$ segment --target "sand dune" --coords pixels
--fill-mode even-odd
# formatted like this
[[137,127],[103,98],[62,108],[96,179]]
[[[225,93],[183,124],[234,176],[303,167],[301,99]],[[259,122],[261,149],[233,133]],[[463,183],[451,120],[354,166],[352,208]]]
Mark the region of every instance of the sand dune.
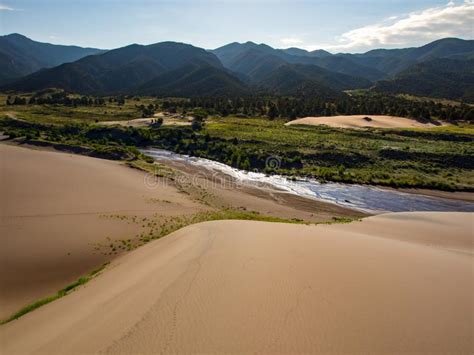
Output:
[[[230,189],[215,183],[203,187],[189,186],[185,193],[168,180],[160,179],[155,186],[147,186],[144,173],[124,166],[117,162],[49,151],[41,151],[0,144],[0,157],[0,319],[6,318],[24,306],[38,299],[52,294],[123,252],[120,248],[113,253],[109,243],[127,239],[136,241],[140,233],[150,230],[143,227],[143,218],[159,222],[167,218],[179,217],[219,207],[243,208],[284,218],[299,218],[312,221],[329,220],[334,216],[348,215],[353,216],[359,213],[329,204],[305,199],[279,200],[267,195]],[[213,200],[204,204],[199,199],[204,190]],[[133,223],[128,219],[108,218],[111,216],[121,216],[137,219]],[[197,172],[189,172],[189,181]],[[101,249],[95,250],[99,243]]]
[[414,243],[472,255],[474,255],[474,214],[458,213],[453,212],[437,213],[411,212],[402,212],[400,213],[388,213],[372,218],[365,219],[363,223],[353,223],[339,226],[338,229],[345,232],[366,234],[369,229],[370,234],[392,239]]
[[[422,123],[415,120],[401,117],[378,115],[345,115],[341,116],[306,117],[288,122],[286,125],[325,125],[338,128],[363,128],[367,127],[380,128],[427,128],[436,127],[431,123]],[[370,121],[363,118],[370,117]]]
[[[465,213],[402,213],[376,216],[352,224],[311,226],[242,221],[207,222],[185,228],[123,256],[112,263],[104,273],[77,291],[0,328],[0,339],[3,354],[37,352],[47,354],[84,353],[291,353],[442,353],[473,354],[473,257],[468,253],[450,250],[452,245],[472,253],[473,215]],[[459,226],[452,234],[449,229],[452,224]]]
[[34,150],[0,144],[0,194],[1,198],[0,221],[0,320],[33,301],[55,292],[113,257],[94,250],[96,243],[107,244],[114,240],[133,238],[143,230],[141,224],[105,217],[113,215],[147,217],[157,214],[170,216],[196,212],[204,208],[179,192],[172,185],[160,184],[159,189],[150,189],[144,182],[144,174],[112,161],[67,154]]

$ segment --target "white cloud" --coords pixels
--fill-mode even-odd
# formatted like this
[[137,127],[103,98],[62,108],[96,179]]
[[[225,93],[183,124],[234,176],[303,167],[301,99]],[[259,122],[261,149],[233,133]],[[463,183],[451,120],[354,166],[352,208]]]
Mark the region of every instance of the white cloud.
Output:
[[11,11],[15,10],[13,8],[6,5],[0,4],[0,11]]
[[413,12],[401,17],[395,19],[391,22],[385,22],[358,28],[342,34],[338,40],[338,44],[325,47],[329,49],[339,51],[345,50],[350,51],[358,51],[381,47],[399,47],[423,44],[435,40],[446,37],[451,37],[474,38],[474,0],[467,0],[462,3],[458,4],[451,1],[444,6],[430,8],[417,12]]
[[289,37],[287,38],[282,38],[280,41],[283,46],[290,47],[294,46],[303,45],[304,43],[304,42],[301,38],[293,37]]
[[458,37],[469,39],[474,39],[474,0],[466,0],[460,4],[450,1],[446,5],[409,13],[405,15],[388,17],[378,23],[358,28],[344,33],[335,39],[336,44],[315,44],[301,40],[298,46],[308,50],[313,50],[322,48],[334,52],[361,52],[376,48],[396,48],[418,46],[439,39],[447,37]]

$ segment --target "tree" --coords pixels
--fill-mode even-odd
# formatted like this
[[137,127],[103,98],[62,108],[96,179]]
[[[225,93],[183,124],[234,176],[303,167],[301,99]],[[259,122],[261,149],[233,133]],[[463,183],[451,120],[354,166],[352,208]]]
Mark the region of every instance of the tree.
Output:
[[203,125],[202,119],[194,118],[191,125],[192,130],[196,131],[200,131],[202,129]]
[[154,128],[158,128],[162,126],[163,122],[163,118],[159,117],[161,118],[156,119],[153,121],[152,122],[152,127]]
[[273,120],[274,118],[278,117],[279,113],[277,107],[272,103],[269,104],[268,115],[269,119]]
[[467,121],[474,121],[474,109],[470,109],[467,113],[464,118]]

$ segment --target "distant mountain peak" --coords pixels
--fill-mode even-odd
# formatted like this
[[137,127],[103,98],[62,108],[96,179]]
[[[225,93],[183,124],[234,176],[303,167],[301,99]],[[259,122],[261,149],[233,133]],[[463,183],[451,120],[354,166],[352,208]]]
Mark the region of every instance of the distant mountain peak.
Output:
[[2,37],[15,38],[19,38],[31,40],[27,37],[21,34],[17,33],[10,33],[12,34],[5,35]]
[[0,73],[0,83],[6,83],[15,79],[32,73],[44,68],[54,67],[63,63],[72,62],[89,55],[105,52],[103,50],[91,48],[83,48],[76,46],[71,46],[57,45],[39,42],[32,40],[25,36],[17,33],[0,36],[0,67],[3,69]]
[[321,58],[331,56],[333,55],[331,53],[321,49],[310,51],[303,49],[295,47],[289,47],[291,48],[282,49],[280,50],[286,53],[286,54],[298,56],[317,57]]

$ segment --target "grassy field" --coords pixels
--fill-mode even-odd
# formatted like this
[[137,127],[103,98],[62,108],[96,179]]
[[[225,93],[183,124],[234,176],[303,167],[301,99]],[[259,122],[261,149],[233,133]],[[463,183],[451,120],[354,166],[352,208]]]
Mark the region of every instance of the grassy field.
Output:
[[[0,94],[0,115],[4,116],[8,114],[22,120],[39,123],[57,124],[76,123],[93,123],[97,122],[127,120],[141,118],[141,111],[135,106],[140,105],[147,105],[151,103],[157,103],[156,99],[144,97],[140,98],[140,101],[132,100],[125,100],[125,104],[120,106],[115,102],[110,102],[106,100],[105,106],[82,106],[72,107],[60,105],[18,105],[10,106],[6,105],[7,94]],[[31,94],[15,95],[21,97],[29,98]]]
[[[290,175],[312,177],[325,181],[372,184],[396,187],[408,187],[474,191],[474,126],[466,124],[443,126],[430,129],[341,129],[322,126],[284,126],[287,120],[281,119],[230,117],[209,117],[201,130],[194,131],[189,127],[134,128],[126,127],[100,127],[95,123],[103,121],[128,120],[142,117],[137,105],[160,102],[153,98],[128,99],[123,106],[108,102],[105,106],[89,106],[69,107],[61,105],[5,105],[6,96],[0,96],[0,129],[19,137],[46,144],[54,143],[60,150],[71,146],[73,151],[112,159],[143,160],[135,147],[150,145],[192,155],[205,157],[223,162],[238,168]],[[273,158],[274,165],[265,164],[269,158]]]

